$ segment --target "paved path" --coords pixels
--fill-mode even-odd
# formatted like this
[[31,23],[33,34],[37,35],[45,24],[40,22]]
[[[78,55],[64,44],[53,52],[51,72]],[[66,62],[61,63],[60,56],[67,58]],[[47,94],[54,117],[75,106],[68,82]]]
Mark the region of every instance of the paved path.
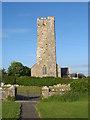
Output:
[[36,94],[32,95],[27,95],[21,94],[17,94],[16,98],[16,102],[19,102],[21,105],[21,120],[23,120],[23,118],[39,118],[38,112],[36,111],[35,107],[37,103],[41,100],[41,94],[37,95],[39,94],[35,95]]
[[36,111],[35,106],[36,106],[37,102],[32,101],[28,102],[30,101],[26,102],[22,101],[23,102],[18,101],[21,103],[21,120],[24,118],[39,118],[38,112]]
[[41,94],[30,94],[32,95],[27,94],[23,94],[19,93],[20,94],[17,94],[16,98],[17,102],[19,100],[20,102],[20,100],[33,101],[40,101],[42,97]]

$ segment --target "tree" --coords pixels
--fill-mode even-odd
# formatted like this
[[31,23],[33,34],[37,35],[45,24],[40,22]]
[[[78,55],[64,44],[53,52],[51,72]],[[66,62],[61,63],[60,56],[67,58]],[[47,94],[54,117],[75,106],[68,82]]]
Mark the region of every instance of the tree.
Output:
[[80,73],[78,74],[78,78],[86,78],[86,76],[84,74]]
[[31,69],[29,67],[25,66],[24,67],[23,75],[26,76],[31,76]]
[[7,73],[5,69],[3,69],[5,68],[1,69],[1,73],[2,75],[6,75]]
[[19,62],[12,62],[8,69],[8,73],[9,77],[10,75],[15,76],[19,76],[17,77],[22,76],[30,76],[30,70],[27,66],[23,66],[23,64]]
[[24,67],[23,67],[22,63],[18,62],[13,62],[12,62],[10,67],[9,65],[8,71],[8,75],[18,76],[22,76],[23,75],[23,71]]

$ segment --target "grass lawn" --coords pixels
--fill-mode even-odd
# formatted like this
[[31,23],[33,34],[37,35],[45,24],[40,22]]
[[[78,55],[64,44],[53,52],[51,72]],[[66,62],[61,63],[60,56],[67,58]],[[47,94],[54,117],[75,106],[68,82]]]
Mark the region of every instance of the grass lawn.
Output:
[[88,101],[79,101],[69,102],[55,101],[56,100],[52,101],[54,100],[50,101],[51,100],[43,101],[43,100],[39,103],[38,103],[36,107],[39,112],[41,118],[88,118]]
[[0,100],[0,120],[1,120],[2,114],[2,100]]
[[3,101],[2,104],[2,118],[17,118],[18,120],[20,113],[20,104],[19,103],[15,103],[13,100],[13,102],[9,101],[11,102],[7,102]]
[[21,86],[17,87],[17,91],[18,95],[19,93],[28,94],[40,94],[41,92],[41,87],[33,86]]

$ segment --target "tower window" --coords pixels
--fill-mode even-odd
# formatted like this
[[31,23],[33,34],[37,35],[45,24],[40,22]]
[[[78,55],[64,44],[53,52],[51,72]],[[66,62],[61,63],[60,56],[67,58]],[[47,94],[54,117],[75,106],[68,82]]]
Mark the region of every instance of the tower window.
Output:
[[47,69],[45,65],[43,67],[43,75],[46,75],[47,73]]

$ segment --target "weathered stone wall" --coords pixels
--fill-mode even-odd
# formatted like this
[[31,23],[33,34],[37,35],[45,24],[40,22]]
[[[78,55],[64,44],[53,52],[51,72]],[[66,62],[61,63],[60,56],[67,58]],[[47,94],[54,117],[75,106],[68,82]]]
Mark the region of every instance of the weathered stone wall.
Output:
[[57,77],[61,77],[61,70],[60,66],[56,64],[56,67],[57,71],[56,69],[57,73]]
[[8,97],[8,96],[12,96],[10,97],[14,96],[15,97],[17,93],[16,87],[14,86],[9,87],[11,88],[4,88],[0,89],[0,93],[1,95],[0,99],[6,100]]
[[56,52],[55,39],[55,30],[54,17],[48,17],[48,76],[52,76],[56,77]]
[[42,97],[45,98],[49,98],[47,97],[51,96],[58,94],[62,94],[61,95],[65,93],[66,91],[70,91],[70,84],[66,85],[68,84],[64,84],[60,85],[62,84],[57,84],[57,85],[46,87],[48,86],[43,87],[42,90]]
[[[31,72],[31,76],[41,77],[46,76],[51,76],[56,77],[56,53],[55,38],[55,30],[54,17],[48,17],[47,19],[45,18],[40,18],[42,19],[37,18],[37,57],[36,64],[32,67]],[[47,67],[46,68],[47,74],[43,75],[43,66]]]

